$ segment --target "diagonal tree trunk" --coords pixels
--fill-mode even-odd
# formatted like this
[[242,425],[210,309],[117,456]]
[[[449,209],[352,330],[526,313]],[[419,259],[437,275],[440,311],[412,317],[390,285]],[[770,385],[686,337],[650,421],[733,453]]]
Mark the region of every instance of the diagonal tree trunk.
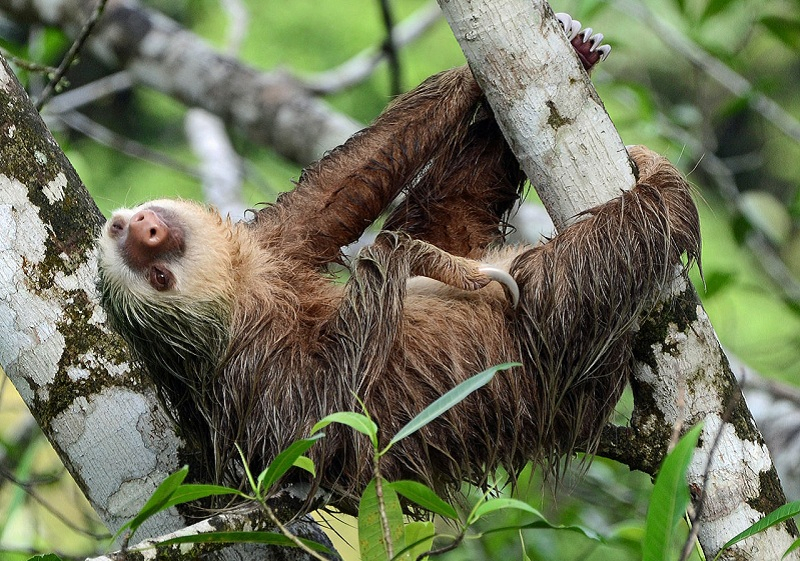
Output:
[[[104,218],[4,60],[0,56],[0,365],[17,389],[64,464],[104,523],[114,531],[134,516],[163,479],[181,466],[180,440],[159,401],[148,377],[132,367],[123,341],[105,327],[97,293],[95,239]],[[173,509],[150,518],[140,529],[141,536],[158,536],[192,524]],[[286,548],[259,549],[255,559],[286,559]],[[319,528],[300,522],[304,537],[323,542],[327,541]]]
[[[632,170],[619,137],[545,0],[438,0],[510,144],[558,227],[568,223],[581,211],[601,203],[634,185]],[[637,355],[639,363],[633,385],[636,404],[631,427],[610,430],[604,453],[654,475],[676,427],[685,429],[704,421],[703,437],[688,471],[688,481],[696,509],[701,488],[707,493],[700,514],[699,541],[708,559],[713,558],[726,541],[786,501],[768,451],[743,399],[712,327],[693,288],[680,280],[672,288],[677,304],[647,319],[641,327]],[[721,559],[779,559],[795,539],[798,530],[792,521],[737,544],[723,554]],[[718,432],[722,431],[716,450],[714,442]]]

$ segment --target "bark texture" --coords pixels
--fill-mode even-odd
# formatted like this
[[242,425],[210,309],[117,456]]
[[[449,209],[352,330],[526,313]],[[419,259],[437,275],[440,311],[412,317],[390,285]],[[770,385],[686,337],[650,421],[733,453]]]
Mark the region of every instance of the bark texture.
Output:
[[[148,378],[132,368],[124,342],[105,327],[105,315],[98,304],[95,239],[104,218],[4,60],[0,56],[0,363],[68,470],[104,523],[113,531],[135,515],[163,479],[181,465],[180,452],[181,443]],[[139,530],[141,535],[157,536],[186,526],[188,522],[173,509],[150,518]],[[282,548],[259,548],[254,552],[226,550],[221,558],[305,559],[304,554]],[[302,521],[298,529],[304,536],[322,542],[326,539],[317,526]]]
[[[634,183],[626,157],[621,155],[621,141],[586,77],[575,79],[578,65],[552,64],[552,60],[569,60],[571,50],[545,1],[440,0],[440,4],[475,74],[522,165],[558,226],[568,223],[578,212],[602,202]],[[670,435],[678,422],[686,428],[703,419],[706,427],[688,474],[690,489],[697,492],[702,487],[707,463],[718,430],[724,433],[710,466],[699,539],[707,558],[712,558],[726,541],[786,501],[768,451],[744,403],[733,408],[728,423],[723,423],[731,397],[740,393],[715,334],[691,286],[678,283],[672,290],[685,305],[673,307],[648,319],[662,328],[641,330],[638,345],[644,359],[634,379],[637,396],[635,422],[626,435],[625,449],[649,452],[650,462],[639,465],[653,472],[662,459]],[[798,533],[792,521],[735,545],[720,559],[779,559]],[[523,149],[535,135],[533,155]],[[562,100],[576,100],[574,106],[564,106]],[[525,20],[525,26],[513,24]]]
[[[179,443],[148,382],[131,369],[123,342],[105,328],[103,311],[98,306],[94,241],[103,217],[3,60],[0,69],[0,270],[0,363],[87,498],[106,524],[114,529],[133,516],[162,479],[179,466],[177,455]],[[178,520],[167,515],[153,520],[144,531],[162,531]]]

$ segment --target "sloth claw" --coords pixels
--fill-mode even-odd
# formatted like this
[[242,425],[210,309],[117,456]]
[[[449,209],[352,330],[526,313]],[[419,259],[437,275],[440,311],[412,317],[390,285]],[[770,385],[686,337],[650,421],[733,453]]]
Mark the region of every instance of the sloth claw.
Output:
[[491,266],[486,265],[479,267],[479,271],[491,279],[502,284],[507,295],[510,298],[513,308],[516,308],[519,302],[519,288],[514,278],[507,272],[501,269]]
[[557,13],[556,16],[564,31],[580,59],[585,69],[589,71],[600,61],[605,60],[608,56],[611,50],[610,45],[601,45],[604,38],[603,33],[593,33],[593,29],[589,27],[582,29],[579,21],[573,19],[569,14],[563,13]]
[[598,48],[602,41],[604,37],[603,33],[598,33],[590,36],[589,42],[593,45],[590,49],[591,52],[595,52]]
[[573,20],[569,14],[565,13],[555,13],[556,17],[561,24],[567,36],[570,41],[577,36],[581,29],[581,23],[577,20]]

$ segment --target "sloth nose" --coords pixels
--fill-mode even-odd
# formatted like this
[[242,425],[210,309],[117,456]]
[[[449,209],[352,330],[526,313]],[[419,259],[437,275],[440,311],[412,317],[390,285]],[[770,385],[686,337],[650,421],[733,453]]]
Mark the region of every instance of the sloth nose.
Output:
[[134,214],[131,219],[129,228],[129,232],[133,242],[141,244],[152,249],[157,249],[165,243],[169,238],[169,228],[159,217],[155,212],[149,209],[143,209]]

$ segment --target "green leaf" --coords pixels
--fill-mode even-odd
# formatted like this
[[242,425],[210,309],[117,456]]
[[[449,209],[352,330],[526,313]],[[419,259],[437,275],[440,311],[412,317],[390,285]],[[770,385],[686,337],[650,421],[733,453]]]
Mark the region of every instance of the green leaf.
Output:
[[338,412],[326,416],[314,425],[311,432],[315,433],[333,423],[338,423],[346,425],[368,436],[372,442],[375,449],[378,447],[377,433],[378,429],[377,425],[368,417],[362,414],[354,412]]
[[536,509],[527,503],[514,498],[494,498],[486,501],[477,506],[471,514],[467,523],[469,526],[482,517],[490,513],[506,509],[513,509],[522,510],[530,513],[543,520],[543,515]]
[[[376,488],[375,480],[372,480],[364,491],[360,501],[358,515],[359,548],[362,561],[388,561],[389,558],[386,539],[381,521],[381,513]],[[383,499],[386,517],[388,521],[390,538],[392,542],[393,551],[401,551],[405,547],[404,538],[403,516],[397,494],[382,481]]]
[[147,519],[170,506],[168,502],[170,498],[186,477],[188,473],[188,466],[185,466],[163,480],[136,516],[130,521],[121,527],[114,536],[114,542],[125,530],[130,529],[131,537],[141,525]]
[[760,23],[774,36],[792,50],[800,50],[800,19],[780,16],[766,16],[760,19]]
[[500,532],[509,531],[514,531],[532,529],[542,529],[564,531],[578,533],[590,539],[604,543],[608,542],[605,538],[596,532],[589,528],[577,525],[562,525],[554,524],[543,518],[530,523],[512,525],[489,529],[481,532],[482,536]]
[[183,484],[177,488],[164,504],[162,510],[184,503],[212,496],[227,495],[232,495],[245,496],[240,490],[222,486],[206,484]]
[[[179,536],[164,541],[160,544],[169,545],[188,543],[257,543],[281,546],[297,547],[296,543],[283,534],[272,532],[231,531],[229,532],[212,532],[194,535]],[[330,553],[329,549],[323,545],[313,541],[302,538],[298,538],[300,542],[309,547],[310,549],[324,553]]]
[[405,540],[406,546],[403,550],[396,552],[393,560],[414,561],[422,554],[428,551],[432,548],[434,538],[436,533],[434,524],[429,521],[416,521],[405,524]]
[[781,523],[788,519],[800,514],[800,501],[794,501],[778,508],[756,522],[748,528],[735,536],[723,545],[720,551],[715,558],[716,560],[722,552],[726,549],[742,540],[754,535],[768,528]]
[[325,435],[319,432],[308,438],[297,440],[276,456],[267,468],[258,476],[257,487],[260,493],[269,490],[279,478],[283,476],[308,449],[321,438]]
[[29,558],[27,561],[64,561],[58,555],[53,553],[48,553],[50,554],[37,555]]
[[316,477],[316,474],[314,462],[309,458],[305,456],[299,456],[295,461],[293,465],[308,472],[314,477]]
[[442,499],[431,489],[425,485],[416,481],[403,480],[385,484],[384,487],[390,487],[399,494],[430,512],[452,519],[457,519],[458,515],[455,509],[449,504]]
[[665,561],[673,559],[672,549],[678,523],[683,517],[689,501],[689,495],[685,477],[688,466],[702,430],[702,424],[698,424],[679,440],[673,451],[666,456],[657,476],[651,496],[646,519],[645,534],[642,545],[643,553],[643,561]]
[[480,373],[471,377],[444,394],[423,410],[399,431],[391,440],[382,453],[386,452],[393,444],[412,434],[462,401],[470,394],[489,383],[496,373],[501,370],[505,370],[522,364],[516,363],[504,363],[487,369]]

